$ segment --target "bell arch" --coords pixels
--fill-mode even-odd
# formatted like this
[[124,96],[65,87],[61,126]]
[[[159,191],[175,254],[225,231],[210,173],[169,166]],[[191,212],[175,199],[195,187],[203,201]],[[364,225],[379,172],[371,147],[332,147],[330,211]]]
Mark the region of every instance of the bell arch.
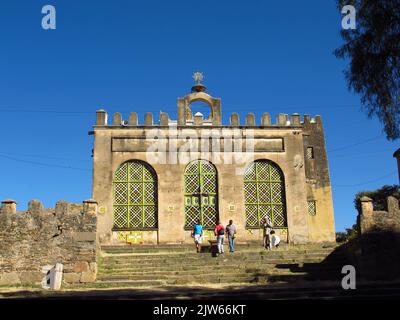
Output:
[[114,219],[113,226],[113,230],[119,231],[138,230],[153,230],[158,228],[158,197],[157,176],[155,170],[146,162],[139,160],[131,160],[124,163],[115,171],[113,181],[113,215]]
[[269,160],[256,160],[247,167],[244,174],[244,190],[245,206],[246,228],[259,228],[262,221],[266,216],[275,228],[283,228],[287,227],[286,197],[285,192],[285,185],[283,172],[277,164]]

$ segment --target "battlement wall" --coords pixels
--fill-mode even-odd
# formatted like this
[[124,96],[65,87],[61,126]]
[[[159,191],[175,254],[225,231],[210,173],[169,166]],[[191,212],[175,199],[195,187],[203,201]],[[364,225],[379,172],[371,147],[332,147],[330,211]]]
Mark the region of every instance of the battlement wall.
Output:
[[0,285],[31,284],[39,284],[44,276],[41,269],[47,265],[63,264],[63,279],[65,283],[94,282],[97,274],[97,243],[96,239],[97,223],[97,202],[93,200],[87,200],[80,204],[75,204],[62,201],[58,201],[53,209],[45,209],[40,201],[34,200],[29,202],[27,211],[17,211],[16,201],[10,200],[4,200],[0,209]]
[[[238,113],[235,112],[231,114],[229,124],[218,123],[219,126],[226,126],[237,127],[241,126],[254,127],[277,127],[306,126],[310,129],[319,129],[318,123],[322,123],[321,117],[318,115],[312,118],[308,115],[304,115],[302,120],[300,114],[295,113],[290,116],[288,114],[280,113],[276,118],[275,122],[271,121],[271,117],[269,113],[263,113],[259,123],[256,120],[254,113],[248,113],[242,123]],[[171,120],[166,112],[160,112],[157,121],[155,121],[152,112],[147,112],[145,113],[143,122],[139,124],[137,112],[130,112],[128,119],[123,119],[122,113],[118,112],[114,113],[111,121],[108,121],[108,113],[102,109],[96,112],[96,122],[95,126],[124,127],[150,126],[159,126],[182,125],[180,120],[172,121]],[[204,119],[203,115],[195,114],[192,119],[186,121],[183,125],[192,126],[214,126],[217,125],[208,119]]]

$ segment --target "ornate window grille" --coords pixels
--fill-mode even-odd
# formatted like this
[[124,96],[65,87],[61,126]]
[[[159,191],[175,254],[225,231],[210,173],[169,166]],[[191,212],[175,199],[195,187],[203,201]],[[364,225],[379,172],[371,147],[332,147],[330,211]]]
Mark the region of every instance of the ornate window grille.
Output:
[[218,218],[218,196],[217,173],[215,166],[210,162],[203,160],[196,160],[189,163],[186,168],[184,176],[185,182],[184,204],[185,206],[185,229],[191,229],[198,218],[201,222],[204,228],[209,229],[214,228]]
[[119,167],[114,174],[113,189],[114,230],[138,230],[155,229],[158,227],[157,214],[157,177],[153,168],[145,162],[135,160],[126,162]]
[[312,200],[308,201],[308,212],[311,216],[315,216],[316,214],[316,201]]
[[257,160],[250,165],[246,170],[244,174],[244,192],[245,202],[246,228],[259,228],[263,220],[266,216],[275,228],[287,227],[285,189],[283,173],[279,167],[273,162],[266,160]]
[[307,147],[306,152],[307,150],[306,155],[307,159],[314,159],[314,148],[312,147]]

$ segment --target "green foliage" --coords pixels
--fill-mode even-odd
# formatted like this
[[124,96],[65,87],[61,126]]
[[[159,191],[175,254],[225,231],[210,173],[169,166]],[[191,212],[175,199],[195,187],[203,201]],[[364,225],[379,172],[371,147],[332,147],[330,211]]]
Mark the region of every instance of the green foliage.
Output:
[[356,10],[356,30],[342,30],[341,35],[345,44],[334,51],[337,58],[350,58],[349,68],[345,71],[345,75],[349,89],[360,95],[363,108],[369,117],[377,116],[383,125],[388,140],[394,140],[400,138],[400,8],[400,0],[336,0],[340,11],[344,5],[353,5]]
[[359,234],[357,223],[352,226],[352,228],[346,228],[345,232],[337,232],[336,235],[336,241],[339,243],[341,243],[349,241],[356,238]]
[[400,200],[400,189],[399,185],[394,185],[390,186],[386,185],[381,188],[377,190],[373,191],[362,191],[357,193],[355,197],[354,202],[355,207],[360,214],[361,210],[361,205],[360,201],[361,197],[366,196],[373,200],[373,204],[374,210],[381,211],[387,210],[387,196],[393,196]]

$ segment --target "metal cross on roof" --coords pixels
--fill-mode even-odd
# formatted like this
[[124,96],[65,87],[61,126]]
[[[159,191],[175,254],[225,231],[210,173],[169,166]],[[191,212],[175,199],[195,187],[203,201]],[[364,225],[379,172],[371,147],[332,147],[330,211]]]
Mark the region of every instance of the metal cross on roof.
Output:
[[204,78],[204,76],[202,72],[197,71],[197,73],[196,71],[193,75],[193,79],[198,83],[200,83]]

